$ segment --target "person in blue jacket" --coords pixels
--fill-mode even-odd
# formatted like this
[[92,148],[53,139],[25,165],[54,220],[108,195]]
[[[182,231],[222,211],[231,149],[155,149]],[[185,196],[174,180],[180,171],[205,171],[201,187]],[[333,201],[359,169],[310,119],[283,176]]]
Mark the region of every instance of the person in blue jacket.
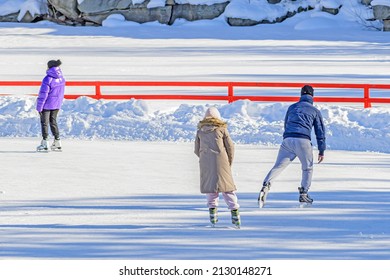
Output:
[[311,205],[313,200],[308,194],[311,185],[313,169],[313,150],[311,140],[312,127],[315,133],[319,152],[318,157],[318,164],[324,160],[324,152],[326,148],[325,135],[325,129],[321,112],[313,106],[313,99],[314,89],[309,85],[304,85],[301,90],[301,96],[299,102],[295,103],[288,108],[285,118],[283,140],[279,150],[276,162],[263,181],[263,185],[258,197],[258,203],[260,208],[264,207],[267,195],[271,187],[272,182],[297,156],[300,161],[302,169],[302,175],[301,186],[298,188],[299,192],[299,202],[302,204]]

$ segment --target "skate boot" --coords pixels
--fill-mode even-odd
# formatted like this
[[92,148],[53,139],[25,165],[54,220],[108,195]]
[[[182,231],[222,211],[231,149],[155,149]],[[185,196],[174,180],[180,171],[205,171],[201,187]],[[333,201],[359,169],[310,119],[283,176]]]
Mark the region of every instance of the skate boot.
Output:
[[42,140],[40,145],[37,148],[37,152],[46,152],[50,151],[48,149],[48,141],[46,140]]
[[239,211],[238,209],[234,210],[231,210],[231,214],[232,224],[238,229],[240,229],[241,223]]
[[62,151],[61,142],[61,140],[59,139],[55,139],[51,146],[51,150],[54,151]]
[[259,208],[263,208],[265,204],[268,193],[270,190],[271,185],[268,181],[268,183],[263,183],[263,186],[259,194],[258,200],[258,204]]
[[217,208],[209,208],[210,222],[213,228],[215,225],[218,221],[218,217]]
[[300,207],[302,208],[306,207],[310,207],[312,205],[313,201],[313,199],[308,195],[307,191],[306,191],[301,187],[298,188],[300,196],[299,197]]

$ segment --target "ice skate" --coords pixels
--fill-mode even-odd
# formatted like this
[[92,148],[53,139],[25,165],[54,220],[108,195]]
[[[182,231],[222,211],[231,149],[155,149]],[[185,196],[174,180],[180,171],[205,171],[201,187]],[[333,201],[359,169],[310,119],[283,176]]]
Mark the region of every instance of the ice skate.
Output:
[[210,220],[211,226],[214,227],[215,227],[215,226],[218,221],[218,217],[217,208],[209,208]]
[[262,188],[259,194],[258,200],[258,204],[259,208],[263,208],[265,204],[268,193],[270,190],[271,183],[264,183]]
[[46,140],[42,140],[40,145],[38,146],[36,150],[38,151],[36,152],[46,152],[50,151],[48,149],[48,141]]
[[57,151],[61,152],[62,151],[61,140],[57,139],[55,139],[51,146],[51,150],[53,151]]
[[232,224],[235,225],[235,228],[240,229],[241,223],[241,221],[239,211],[238,209],[234,210],[231,210],[231,214]]
[[313,200],[304,189],[300,187],[301,188],[298,188],[300,196],[299,195],[300,208],[304,208],[312,206]]

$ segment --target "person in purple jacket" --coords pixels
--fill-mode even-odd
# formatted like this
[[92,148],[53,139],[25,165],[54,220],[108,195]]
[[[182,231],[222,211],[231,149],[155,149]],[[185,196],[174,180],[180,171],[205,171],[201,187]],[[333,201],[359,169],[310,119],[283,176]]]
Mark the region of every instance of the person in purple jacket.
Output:
[[50,125],[50,129],[54,137],[54,141],[51,146],[51,149],[57,151],[61,151],[61,146],[60,135],[57,123],[57,116],[63,102],[65,87],[65,81],[60,66],[62,64],[60,60],[50,60],[47,64],[48,70],[47,68],[46,75],[42,82],[37,100],[36,108],[40,116],[40,120],[42,133],[42,139],[41,144],[37,147],[37,151],[48,151],[48,128]]

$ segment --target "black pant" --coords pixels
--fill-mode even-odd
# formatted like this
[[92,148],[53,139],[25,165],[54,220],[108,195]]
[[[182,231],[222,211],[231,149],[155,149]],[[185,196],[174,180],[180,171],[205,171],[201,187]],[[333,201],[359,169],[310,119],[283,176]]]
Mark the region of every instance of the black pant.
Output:
[[60,109],[55,109],[57,110],[43,110],[40,114],[41,127],[42,131],[42,136],[44,140],[47,140],[48,136],[49,136],[48,131],[49,124],[52,133],[55,138],[55,139],[59,140],[60,138],[59,131],[57,123],[57,117],[59,110]]

